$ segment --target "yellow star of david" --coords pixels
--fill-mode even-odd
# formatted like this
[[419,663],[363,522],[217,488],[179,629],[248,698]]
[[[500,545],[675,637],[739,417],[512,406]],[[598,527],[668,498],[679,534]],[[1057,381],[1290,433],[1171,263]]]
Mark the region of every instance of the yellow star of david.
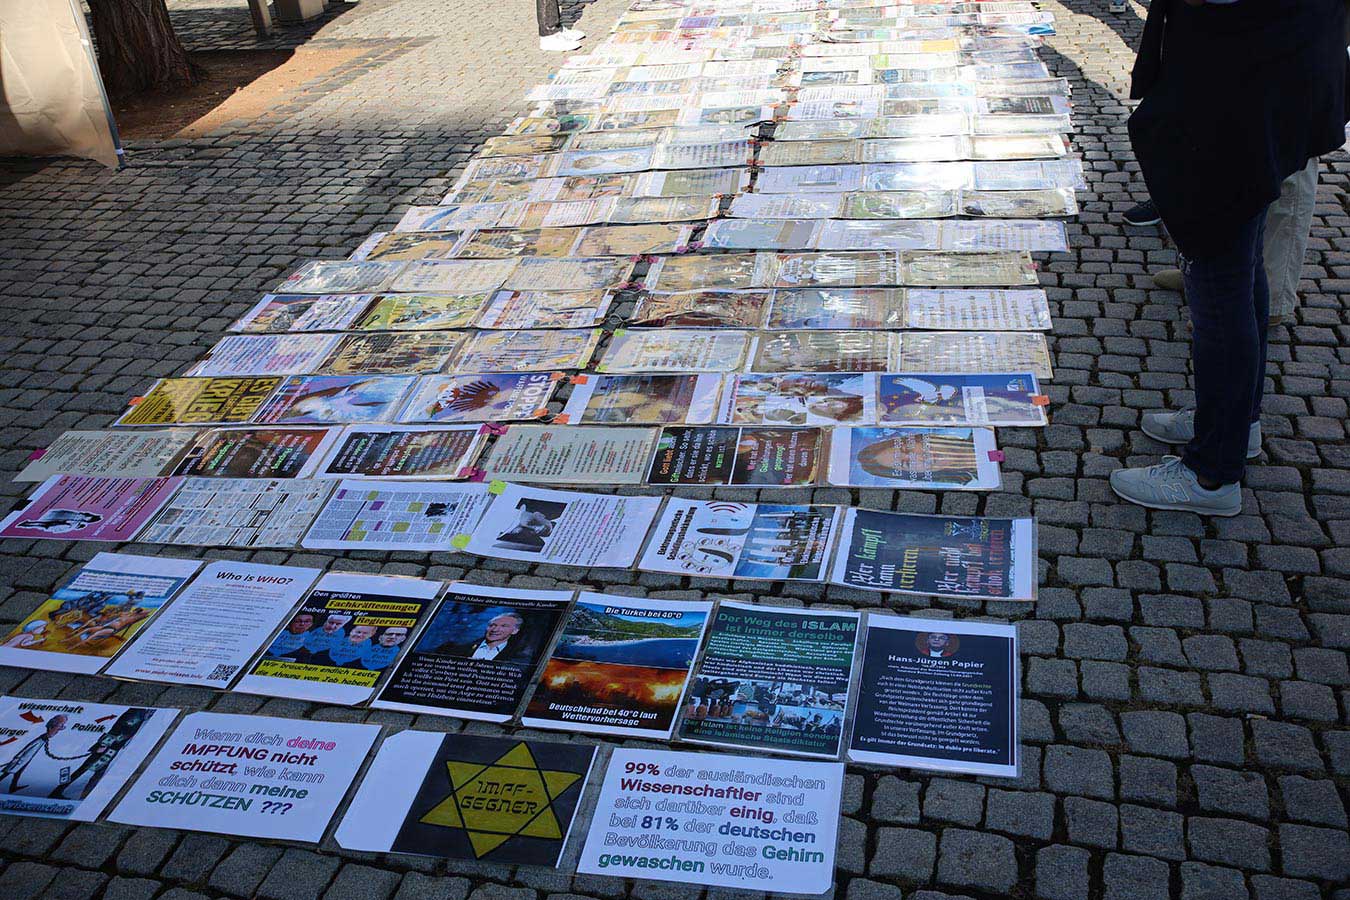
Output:
[[446,762],[452,792],[420,819],[421,823],[465,830],[477,858],[481,858],[515,835],[562,840],[563,834],[551,804],[558,796],[582,776],[578,773],[540,769],[525,743],[518,743],[491,764],[454,761]]

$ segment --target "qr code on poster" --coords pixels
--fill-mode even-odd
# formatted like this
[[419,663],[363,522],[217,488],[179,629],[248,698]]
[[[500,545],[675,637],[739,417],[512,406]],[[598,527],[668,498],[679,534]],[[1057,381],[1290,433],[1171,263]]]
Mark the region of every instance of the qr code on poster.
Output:
[[207,681],[229,681],[240,666],[234,665],[217,664],[207,677]]

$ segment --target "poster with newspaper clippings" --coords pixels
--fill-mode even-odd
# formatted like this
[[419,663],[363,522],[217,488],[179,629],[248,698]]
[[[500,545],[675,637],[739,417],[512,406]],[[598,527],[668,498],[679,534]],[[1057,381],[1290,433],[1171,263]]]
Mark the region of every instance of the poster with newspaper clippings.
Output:
[[259,838],[318,843],[339,805],[350,789],[380,730],[378,726],[313,720],[200,712],[186,715],[109,816],[111,822]]
[[200,547],[293,548],[317,515],[332,489],[332,482],[313,479],[217,478],[187,478],[180,489],[141,533],[140,539],[146,542]]
[[0,697],[0,813],[92,823],[115,797],[172,723],[177,710],[114,705],[64,700],[39,700],[15,697]]
[[345,479],[340,482],[300,543],[308,549],[370,550],[452,551],[454,536],[472,530],[492,501],[487,484],[455,484],[425,481],[406,482]]

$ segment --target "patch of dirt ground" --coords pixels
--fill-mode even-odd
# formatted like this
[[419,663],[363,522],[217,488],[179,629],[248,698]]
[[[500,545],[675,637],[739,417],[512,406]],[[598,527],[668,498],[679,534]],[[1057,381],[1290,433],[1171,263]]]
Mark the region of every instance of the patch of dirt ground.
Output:
[[153,91],[113,101],[114,115],[123,141],[157,140],[176,136],[189,137],[204,135],[230,121],[254,120],[298,94],[300,86],[326,73],[364,51],[354,48],[313,50],[304,48],[296,50],[243,50],[195,52],[188,54],[205,76],[198,84],[184,90]]

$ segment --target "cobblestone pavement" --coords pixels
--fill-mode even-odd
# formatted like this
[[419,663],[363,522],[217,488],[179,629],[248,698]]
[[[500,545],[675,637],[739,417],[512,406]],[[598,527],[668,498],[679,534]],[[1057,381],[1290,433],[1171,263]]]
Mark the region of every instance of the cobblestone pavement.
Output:
[[[1005,489],[992,495],[814,491],[814,500],[933,511],[1038,517],[1042,587],[1038,604],[934,603],[931,613],[1015,618],[1024,641],[1023,774],[1016,782],[850,769],[836,881],[846,900],[937,900],[942,897],[1143,900],[1347,900],[1350,859],[1345,800],[1350,768],[1350,451],[1345,432],[1350,383],[1350,238],[1344,153],[1326,161],[1298,321],[1274,332],[1265,412],[1266,456],[1249,472],[1243,516],[1216,521],[1125,506],[1110,496],[1107,472],[1163,452],[1135,429],[1141,410],[1187,402],[1187,345],[1178,295],[1152,289],[1146,273],[1175,259],[1158,230],[1121,227],[1114,216],[1143,195],[1124,129],[1124,88],[1142,10],[1107,13],[1105,0],[1064,0],[1046,61],[1074,84],[1078,139],[1090,182],[1072,253],[1048,261],[1042,278],[1055,313],[1053,423],[1047,430],[1003,430]],[[198,357],[259,294],[303,258],[341,256],[413,202],[435,202],[474,147],[521,108],[520,96],[559,60],[535,51],[532,9],[522,0],[364,0],[322,27],[302,50],[345,47],[361,50],[265,119],[199,139],[133,146],[128,169],[114,174],[81,162],[13,163],[0,168],[0,352],[0,492],[17,499],[23,488],[7,481],[27,454],[67,428],[105,426],[132,395]],[[697,898],[703,890],[343,852],[171,831],[0,817],[0,897],[126,900],[258,897],[280,900],[570,900],[574,897]],[[543,570],[449,554],[256,554],[250,559],[545,588],[586,586],[674,599],[728,592],[728,584],[632,573]],[[458,730],[462,722],[0,668],[0,692]],[[103,547],[0,543],[0,623],[21,619],[75,565]],[[877,596],[795,583],[773,587],[786,601],[876,605]],[[581,27],[603,34],[624,0],[599,0],[585,9]]]

